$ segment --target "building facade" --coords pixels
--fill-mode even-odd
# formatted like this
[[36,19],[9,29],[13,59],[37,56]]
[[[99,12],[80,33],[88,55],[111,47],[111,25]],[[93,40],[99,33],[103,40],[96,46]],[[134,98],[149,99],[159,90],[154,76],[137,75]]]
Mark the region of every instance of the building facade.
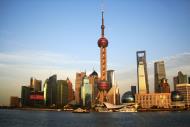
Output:
[[48,106],[55,106],[56,104],[56,99],[57,93],[56,95],[57,89],[57,76],[55,75],[50,76],[52,77],[48,77],[50,78],[46,80],[44,84],[44,100],[45,98],[44,102],[45,100],[45,105]]
[[111,89],[109,91],[107,95],[107,102],[115,105],[119,105],[120,103],[120,98],[119,87],[115,85],[113,85]]
[[159,93],[160,91],[159,86],[161,83],[161,81],[163,78],[166,79],[166,75],[164,61],[158,61],[154,63],[154,81],[155,79],[154,84],[155,93]]
[[171,104],[171,93],[151,93],[147,94],[136,94],[135,97],[135,102],[139,104],[141,108],[147,108],[145,109],[154,108],[170,108]]
[[31,91],[30,94],[30,105],[33,107],[43,107],[44,105],[44,92],[42,91]]
[[136,55],[137,57],[137,74],[138,88],[138,92],[139,94],[144,93],[149,93],[149,89],[148,78],[147,68],[146,59],[146,52],[144,51],[137,51]]
[[183,84],[176,84],[176,90],[179,91],[184,98],[185,105],[189,107],[190,105],[190,84],[185,83]]
[[30,87],[26,86],[22,86],[21,91],[21,103],[22,107],[30,106],[30,92],[32,91]]
[[84,72],[79,72],[81,73],[76,73],[75,86],[75,99],[77,104],[80,104],[81,100],[81,89],[83,77],[87,74]]

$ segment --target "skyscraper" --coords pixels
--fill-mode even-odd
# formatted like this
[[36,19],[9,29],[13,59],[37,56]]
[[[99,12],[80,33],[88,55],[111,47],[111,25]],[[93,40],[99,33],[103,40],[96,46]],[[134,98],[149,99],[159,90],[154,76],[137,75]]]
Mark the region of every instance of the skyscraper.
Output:
[[57,80],[57,85],[56,100],[56,105],[61,108],[67,104],[68,102],[68,91],[69,93],[68,88],[67,80]]
[[81,99],[82,105],[88,108],[91,108],[92,100],[92,88],[90,84],[89,85],[89,80],[87,76],[85,75],[82,82],[81,93]]
[[137,51],[136,55],[137,57],[137,73],[138,89],[138,93],[149,93],[149,89],[148,78],[147,69],[146,56],[146,52],[144,51]]
[[100,69],[101,75],[100,80],[98,84],[99,93],[98,94],[98,100],[101,105],[104,101],[106,101],[106,97],[107,91],[109,88],[109,84],[107,80],[107,51],[106,49],[108,45],[108,41],[104,36],[104,28],[105,30],[104,21],[104,13],[102,10],[102,19],[101,32],[101,36],[98,41],[98,45],[100,49]]
[[48,78],[50,79],[47,79],[44,85],[44,94],[45,104],[48,106],[55,106],[56,104],[56,99],[57,93],[56,95],[57,89],[57,76],[55,75],[52,76]]
[[75,86],[75,99],[77,104],[80,104],[81,98],[81,92],[82,80],[86,73],[84,72],[80,72],[82,73],[76,73]]
[[69,79],[70,78],[67,78],[68,90],[68,102],[69,102],[73,100],[74,100],[74,96],[73,92],[72,83]]
[[155,93],[159,93],[160,89],[159,91],[159,86],[161,82],[161,81],[163,78],[166,79],[166,75],[164,61],[158,61],[154,63],[154,74],[155,84],[154,82]]
[[109,84],[109,89],[111,89],[113,85],[117,85],[115,83],[115,74],[114,70],[108,70],[107,73],[107,80]]

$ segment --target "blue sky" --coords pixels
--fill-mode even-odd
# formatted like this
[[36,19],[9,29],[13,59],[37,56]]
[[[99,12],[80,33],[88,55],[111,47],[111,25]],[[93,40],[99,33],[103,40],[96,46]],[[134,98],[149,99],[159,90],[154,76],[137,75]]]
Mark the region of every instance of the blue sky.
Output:
[[[16,0],[0,0],[0,84],[1,88],[0,93],[0,104],[8,104],[10,95],[20,96],[20,85],[29,85],[29,78],[32,76],[44,80],[52,74],[57,74],[59,78],[64,79],[69,75],[74,85],[75,73],[86,70],[89,74],[93,68],[99,72],[99,49],[97,45],[97,41],[100,36],[101,14],[101,0],[79,0]],[[108,56],[108,69],[112,69],[116,70],[116,77],[118,81],[118,85],[126,91],[129,87],[129,84],[136,84],[136,59],[135,54],[137,50],[147,50],[147,61],[150,65],[150,83],[153,79],[152,76],[153,72],[152,63],[156,60],[166,60],[166,71],[170,77],[175,76],[179,70],[184,70],[184,73],[190,74],[188,62],[189,58],[190,48],[189,44],[190,40],[190,0],[104,0],[105,20],[105,36],[109,39]],[[172,64],[180,59],[180,63],[175,66],[169,66]],[[12,91],[9,95],[6,91]]]

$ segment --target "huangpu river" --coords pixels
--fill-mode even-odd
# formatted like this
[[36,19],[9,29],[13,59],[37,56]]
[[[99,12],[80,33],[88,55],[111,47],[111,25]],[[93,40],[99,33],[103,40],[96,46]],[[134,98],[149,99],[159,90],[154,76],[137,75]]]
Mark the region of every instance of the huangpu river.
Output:
[[113,113],[107,112],[109,113],[98,113],[94,112],[88,113],[77,113],[67,112],[45,111],[40,111],[18,110],[14,110],[0,109],[0,127],[190,127],[190,113],[189,111],[179,112],[145,112],[127,113],[111,112]]

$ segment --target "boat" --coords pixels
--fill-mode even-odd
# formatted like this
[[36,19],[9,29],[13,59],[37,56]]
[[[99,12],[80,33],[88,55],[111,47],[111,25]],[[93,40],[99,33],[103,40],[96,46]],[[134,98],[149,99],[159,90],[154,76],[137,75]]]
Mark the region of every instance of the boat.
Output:
[[79,108],[74,110],[73,109],[73,113],[89,113],[90,111],[86,109]]
[[117,110],[120,112],[136,112],[138,111],[134,108],[130,108],[124,107],[124,108]]

